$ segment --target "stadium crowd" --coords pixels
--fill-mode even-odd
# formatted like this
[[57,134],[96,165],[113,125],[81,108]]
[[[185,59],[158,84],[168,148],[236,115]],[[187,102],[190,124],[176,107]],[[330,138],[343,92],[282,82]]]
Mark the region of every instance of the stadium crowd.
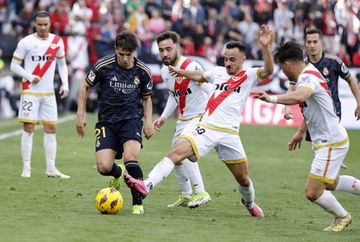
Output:
[[[360,2],[355,0],[276,0],[153,0],[14,0],[0,0],[0,47],[5,65],[0,64],[0,69],[4,69],[10,61],[14,50],[19,39],[33,32],[33,25],[32,18],[35,11],[44,10],[50,12],[52,25],[51,32],[61,36],[65,42],[70,79],[70,90],[78,90],[78,86],[83,78],[87,68],[99,58],[113,52],[115,36],[124,29],[129,29],[137,34],[141,42],[139,55],[142,60],[149,62],[159,61],[155,37],[160,33],[166,30],[176,31],[181,37],[181,45],[183,54],[201,56],[214,63],[223,63],[220,57],[225,43],[230,40],[241,40],[246,46],[246,54],[248,59],[262,59],[260,48],[257,39],[259,29],[262,24],[268,24],[274,31],[277,44],[284,41],[293,40],[303,44],[303,31],[308,27],[318,27],[324,34],[324,45],[327,52],[338,56],[349,66],[360,66]],[[11,90],[13,86],[0,81],[0,88],[3,95],[17,94],[19,90]],[[76,100],[76,91],[72,91],[69,96],[69,100],[63,109],[71,109],[71,100]],[[9,75],[2,73],[0,75],[0,80],[4,79],[9,80]]]

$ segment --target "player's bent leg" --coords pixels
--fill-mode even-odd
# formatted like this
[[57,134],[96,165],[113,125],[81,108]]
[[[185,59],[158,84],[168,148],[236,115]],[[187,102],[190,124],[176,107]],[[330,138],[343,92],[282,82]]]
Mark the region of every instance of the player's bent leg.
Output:
[[242,203],[253,217],[263,218],[264,214],[262,210],[255,202],[255,190],[253,186],[253,184],[249,176],[248,175],[248,166],[246,158],[245,158],[238,161],[224,161],[224,162],[232,173],[239,185],[239,192],[241,193],[242,197]]
[[110,187],[115,187],[113,188],[119,189],[125,171],[125,167],[121,164],[116,164],[114,161],[117,152],[111,149],[101,149],[103,150],[98,150],[96,153],[96,160],[97,170],[101,175],[106,176],[113,176],[109,184]]
[[150,172],[148,176],[145,181],[134,179],[130,174],[125,174],[124,178],[125,182],[130,188],[130,189],[134,189],[141,193],[145,197],[149,192],[154,187],[167,177],[173,169],[176,164],[180,164],[183,159],[194,154],[192,147],[189,141],[182,139],[185,141],[178,143],[180,138],[177,143],[173,149],[169,152],[167,157],[165,157],[158,163],[155,166]]
[[322,182],[310,177],[309,177],[307,181],[305,192],[308,199],[314,203],[321,207],[327,212],[331,214],[335,217],[331,225],[324,229],[324,231],[333,232],[338,232],[342,230],[351,223],[351,216],[342,206],[332,194],[331,192],[325,189],[326,185]]
[[355,195],[360,195],[360,181],[358,178],[351,176],[345,175],[341,175],[343,176],[340,176],[336,179],[335,184],[327,185],[327,189],[329,190],[338,191],[342,191],[349,192]]

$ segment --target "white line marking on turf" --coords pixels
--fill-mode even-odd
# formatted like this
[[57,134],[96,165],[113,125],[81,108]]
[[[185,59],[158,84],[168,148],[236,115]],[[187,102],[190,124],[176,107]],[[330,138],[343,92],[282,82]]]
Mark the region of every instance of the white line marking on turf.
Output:
[[[20,129],[6,133],[0,134],[0,140],[4,140],[11,137],[16,136],[21,134],[23,129]],[[64,123],[68,121],[74,120],[76,116],[77,115],[72,114],[58,119],[58,123]],[[35,128],[36,130],[41,129],[44,127],[41,125],[37,125]]]

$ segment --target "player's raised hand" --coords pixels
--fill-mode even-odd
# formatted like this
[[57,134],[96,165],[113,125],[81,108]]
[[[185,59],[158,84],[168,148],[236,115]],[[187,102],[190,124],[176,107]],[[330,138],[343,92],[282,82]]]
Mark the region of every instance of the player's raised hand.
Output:
[[33,76],[32,84],[37,84],[42,78],[40,76],[34,75],[36,76]]
[[168,66],[169,72],[171,75],[175,75],[179,74],[180,69],[175,67],[171,65]]
[[258,90],[251,93],[255,94],[255,98],[257,98],[261,100],[266,102],[270,102],[270,97],[265,91],[261,90]]
[[272,42],[273,36],[272,32],[269,27],[270,26],[264,25],[263,24],[260,28],[258,39],[259,43],[264,47],[270,47]]
[[62,85],[59,90],[59,94],[62,96],[60,96],[62,100],[63,99],[67,97],[69,93],[69,90],[65,90],[63,86],[64,85]]
[[85,135],[85,128],[87,123],[86,118],[84,114],[77,114],[76,124],[76,128],[78,136],[81,138],[83,138]]
[[166,118],[161,117],[157,118],[153,123],[153,126],[156,131],[161,131],[161,128],[165,122],[166,120],[164,119]]

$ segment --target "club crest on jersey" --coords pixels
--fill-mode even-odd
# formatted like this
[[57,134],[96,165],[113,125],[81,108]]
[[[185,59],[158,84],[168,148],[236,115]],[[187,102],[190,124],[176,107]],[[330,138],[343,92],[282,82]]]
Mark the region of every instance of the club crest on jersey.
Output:
[[175,79],[176,82],[180,84],[182,82],[183,78],[183,77],[180,76],[176,76]]
[[140,80],[138,76],[135,76],[134,79],[134,83],[135,85],[139,85],[140,81]]
[[51,50],[52,49],[54,49],[58,46],[57,45],[53,43],[53,44],[50,45]]
[[327,76],[329,73],[329,71],[327,67],[324,67],[322,74],[325,76]]
[[240,80],[241,76],[234,76],[233,75],[232,80],[236,81]]

